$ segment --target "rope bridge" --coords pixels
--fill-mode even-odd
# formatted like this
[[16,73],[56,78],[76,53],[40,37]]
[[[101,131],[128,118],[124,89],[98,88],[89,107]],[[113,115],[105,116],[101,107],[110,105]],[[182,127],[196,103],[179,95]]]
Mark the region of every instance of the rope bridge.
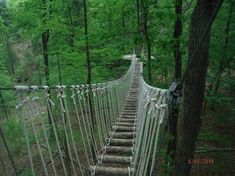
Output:
[[30,168],[30,175],[42,175],[89,176],[150,176],[159,171],[160,139],[166,123],[168,107],[166,103],[167,99],[167,90],[159,89],[146,84],[142,76],[142,64],[133,54],[131,64],[126,74],[122,77],[114,81],[89,85],[73,85],[69,87],[61,86],[57,86],[54,92],[46,86],[42,88],[35,86],[16,86],[17,104],[16,109],[19,123],[22,129],[26,145],[24,154],[29,158],[23,162],[19,157],[22,166]]

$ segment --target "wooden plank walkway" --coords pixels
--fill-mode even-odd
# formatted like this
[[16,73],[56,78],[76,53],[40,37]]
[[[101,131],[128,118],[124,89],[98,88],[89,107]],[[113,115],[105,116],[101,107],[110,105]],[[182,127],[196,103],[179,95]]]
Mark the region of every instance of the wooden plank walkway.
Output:
[[133,155],[133,143],[135,139],[136,129],[137,118],[138,106],[139,86],[140,74],[140,65],[137,61],[135,68],[135,75],[127,96],[126,103],[123,110],[122,116],[119,118],[117,118],[117,122],[113,128],[115,128],[115,132],[109,134],[114,136],[113,137],[110,142],[110,145],[106,147],[106,152],[102,159],[102,164],[96,166],[95,171],[95,176],[129,176],[129,172],[132,172],[132,170],[127,168],[130,167],[131,169],[131,162]]

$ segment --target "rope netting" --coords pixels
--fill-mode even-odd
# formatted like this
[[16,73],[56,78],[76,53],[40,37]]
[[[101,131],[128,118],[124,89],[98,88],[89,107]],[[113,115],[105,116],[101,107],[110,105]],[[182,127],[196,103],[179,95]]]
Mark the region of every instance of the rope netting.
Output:
[[[168,113],[167,97],[168,91],[164,89],[160,89],[149,85],[145,82],[141,75],[140,83],[138,115],[136,140],[135,141],[133,168],[133,175],[138,176],[149,176],[156,175],[156,171],[159,166],[159,162],[160,148],[160,135],[163,136],[162,134],[164,131],[165,125],[167,121]],[[141,65],[141,69],[143,68]]]
[[29,162],[22,163],[22,167],[26,167],[30,165],[30,175],[90,175],[90,165],[95,165],[97,161],[102,163],[102,158],[98,158],[98,154],[105,152],[105,147],[109,142],[111,137],[110,133],[115,122],[116,118],[120,116],[130,84],[133,78],[134,70],[136,59],[133,59],[130,67],[124,76],[114,81],[89,85],[76,85],[68,87],[62,86],[57,86],[56,91],[51,90],[45,85],[43,91],[36,86],[16,86],[17,104],[16,108],[17,110],[18,121],[22,127],[26,145],[25,149],[27,152]]
[[[58,85],[54,91],[45,85],[42,89],[36,86],[16,86],[17,106],[16,105],[17,115],[17,124],[20,129],[19,133],[23,135],[23,139],[21,148],[15,152],[16,156],[14,159],[19,173],[25,172],[29,175],[44,175],[48,176],[53,175],[63,175],[68,176],[73,175],[78,176],[95,175],[95,167],[101,163],[107,147],[109,145],[115,131],[114,127],[117,119],[121,117],[129,89],[134,78],[136,62],[138,62],[137,58],[133,55],[131,64],[126,74],[122,77],[114,81],[89,85],[73,85],[69,87]],[[159,151],[158,147],[160,131],[163,128],[167,118],[166,90],[155,88],[146,84],[141,75],[140,82],[138,105],[138,114],[136,126],[136,133],[133,145],[133,152],[132,161],[129,170],[129,175],[143,176],[147,176],[153,175],[156,164]],[[90,170],[90,166],[95,166],[91,169]]]

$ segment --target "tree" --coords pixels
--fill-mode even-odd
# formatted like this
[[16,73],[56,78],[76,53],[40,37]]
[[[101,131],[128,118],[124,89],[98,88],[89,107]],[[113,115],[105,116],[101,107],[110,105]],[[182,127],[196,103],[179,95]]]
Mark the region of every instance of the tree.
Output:
[[140,15],[141,13],[140,0],[136,0],[136,7],[137,23],[137,31],[136,48],[137,46],[136,51],[137,57],[140,57],[141,49],[141,22],[140,22],[141,20]]
[[[181,43],[181,37],[183,28],[182,21],[182,0],[176,0],[175,3],[175,15],[176,15],[175,19],[173,37],[174,43],[173,47],[175,62],[174,78],[172,79],[176,82],[179,81],[181,77],[182,63]],[[179,106],[172,106],[170,107],[169,118],[169,131],[172,136],[172,138],[169,142],[168,145],[167,154],[169,154],[173,162],[174,160],[176,151],[177,131],[177,125],[179,113]],[[172,165],[172,163],[169,164]]]
[[87,84],[89,84],[90,86],[91,82],[91,65],[90,54],[89,45],[88,30],[88,22],[87,7],[87,0],[83,0],[84,10],[84,31],[86,47],[86,51],[87,67]]
[[49,19],[50,13],[50,8],[49,11],[49,16],[48,15],[48,11],[47,4],[46,0],[42,0],[43,14],[42,16],[43,20],[43,24],[45,28],[45,29],[42,34],[42,48],[44,64],[45,69],[45,73],[46,85],[50,86],[50,76],[49,65],[48,46],[50,34],[47,23],[48,23],[48,17]]
[[188,160],[193,158],[193,154],[195,149],[195,142],[198,135],[202,120],[201,119],[202,107],[204,99],[205,84],[208,65],[209,54],[210,36],[211,27],[220,8],[222,4],[223,0],[198,0],[191,16],[190,29],[189,35],[188,50],[189,55],[188,58],[188,68],[185,75],[185,79],[183,96],[184,100],[183,114],[180,120],[180,126],[178,132],[177,139],[176,156],[174,168],[174,176],[189,176],[191,167]]
[[143,12],[144,29],[145,42],[147,47],[147,75],[149,83],[150,85],[152,81],[151,61],[152,54],[151,49],[152,51],[151,45],[151,41],[149,33],[148,19],[149,17],[149,9],[150,3],[149,5],[147,0],[147,2],[141,1],[142,2]]
[[4,25],[4,21],[2,19],[0,15],[0,77],[1,77],[0,81],[0,85],[5,85],[5,86],[10,84],[11,83],[11,79],[9,73],[8,75],[7,67],[8,69],[8,64],[5,58],[7,58],[8,53],[7,52],[7,48],[5,44],[6,33],[7,33],[8,28]]
[[[15,60],[14,52],[12,48],[9,35],[8,31],[4,32],[5,37],[4,38],[4,39],[7,51],[8,54],[7,59],[9,70],[10,73],[14,75],[15,74],[15,70],[14,66]],[[0,1],[0,17],[3,19],[5,27],[9,27],[10,23],[10,18],[8,10],[6,5],[6,1],[4,0],[2,1]]]
[[181,78],[182,62],[181,44],[180,41],[182,33],[183,28],[182,27],[182,0],[176,0],[175,3],[175,13],[176,17],[174,27],[173,40],[174,38],[174,49],[175,65],[174,80],[179,80]]
[[[209,97],[217,96],[217,94],[221,85],[220,84],[222,78],[222,74],[226,71],[227,68],[229,68],[234,58],[233,53],[230,51],[234,50],[231,47],[231,43],[232,36],[230,32],[231,30],[232,15],[234,10],[235,1],[227,1],[228,7],[229,8],[225,8],[223,16],[224,23],[225,21],[224,35],[220,35],[221,40],[218,41],[220,49],[219,48],[217,52],[215,52],[215,54],[220,53],[218,57],[213,59],[214,61],[211,65],[215,66],[210,70],[213,72],[212,79],[210,83],[206,92],[206,96]],[[203,113],[205,113],[208,102],[208,100],[206,100],[204,104],[203,111]],[[221,34],[221,31],[217,32]]]

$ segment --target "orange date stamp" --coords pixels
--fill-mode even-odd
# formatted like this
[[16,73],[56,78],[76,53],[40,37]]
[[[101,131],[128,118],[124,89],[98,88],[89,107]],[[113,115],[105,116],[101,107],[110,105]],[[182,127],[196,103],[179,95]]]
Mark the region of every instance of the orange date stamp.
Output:
[[200,164],[201,165],[205,165],[214,164],[214,159],[202,158],[199,158],[195,159],[188,159],[188,164],[193,165]]

